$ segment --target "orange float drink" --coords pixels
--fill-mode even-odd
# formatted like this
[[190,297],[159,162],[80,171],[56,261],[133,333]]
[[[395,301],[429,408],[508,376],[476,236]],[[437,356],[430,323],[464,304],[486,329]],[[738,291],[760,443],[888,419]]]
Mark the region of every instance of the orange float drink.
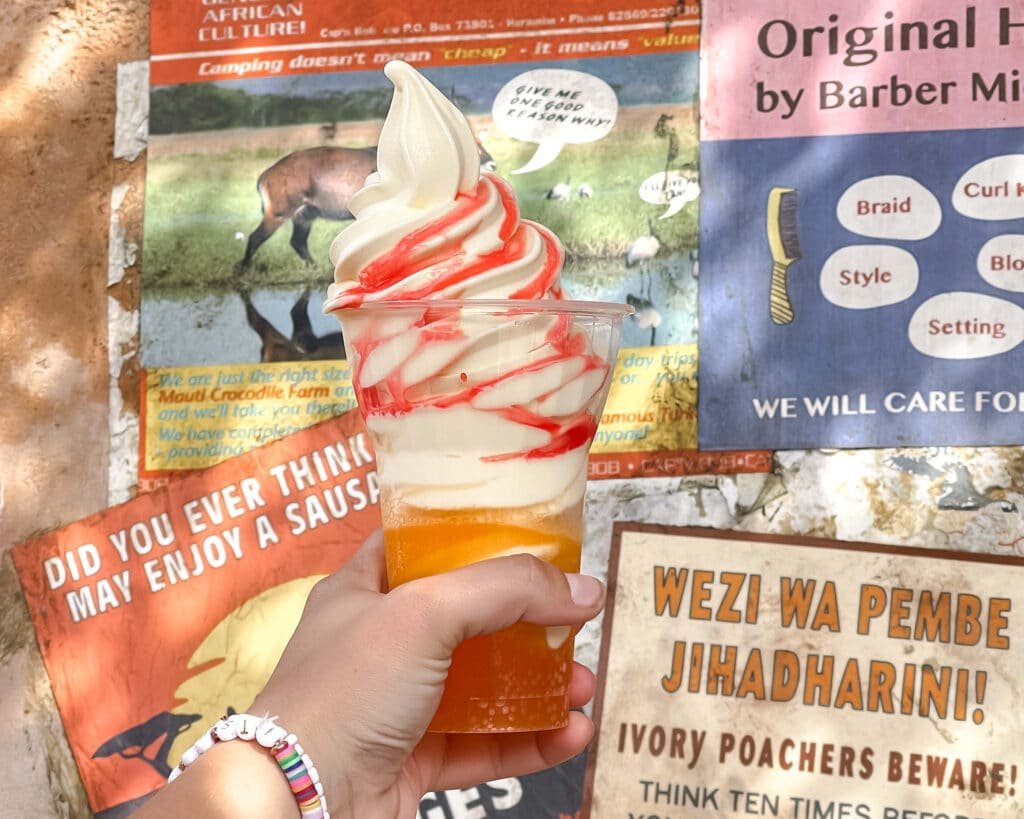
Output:
[[[564,254],[556,237],[543,227],[520,218],[512,188],[497,175],[481,172],[479,149],[466,120],[450,102],[410,66],[395,61],[384,69],[396,90],[377,148],[377,170],[348,204],[356,219],[331,244],[336,277],[323,308],[340,319],[356,397],[377,455],[389,582],[391,586],[493,557],[526,552],[574,573],[580,566],[587,457],[607,393],[617,349],[621,319],[632,309],[621,305],[564,301],[558,279]],[[574,637],[569,628],[519,624],[498,634],[470,639],[457,648],[432,731],[533,730],[565,726]]]
[[[491,558],[526,552],[569,573],[580,570],[587,455],[608,386],[623,307],[553,300],[544,302],[442,301],[368,304],[341,312],[358,400],[377,454],[389,587]],[[574,634],[568,626],[546,627],[522,623],[500,632],[467,640],[456,649],[441,704],[429,730],[451,732],[542,730],[564,726],[568,719],[567,692],[573,657]],[[408,350],[401,359],[385,366],[380,350]],[[433,371],[442,344],[445,358],[459,350],[441,370]],[[431,361],[421,371],[418,361]]]
[[[566,695],[574,644],[568,627],[545,627],[528,624],[519,624],[495,634],[472,638],[458,647],[446,682],[444,697],[430,729],[448,731],[538,730],[563,725],[568,717]],[[465,565],[489,557],[528,550],[568,572],[579,571],[581,544],[578,522],[566,519],[509,521],[507,510],[457,510],[452,513],[409,516],[410,524],[385,531],[389,583],[393,586],[415,578]]]

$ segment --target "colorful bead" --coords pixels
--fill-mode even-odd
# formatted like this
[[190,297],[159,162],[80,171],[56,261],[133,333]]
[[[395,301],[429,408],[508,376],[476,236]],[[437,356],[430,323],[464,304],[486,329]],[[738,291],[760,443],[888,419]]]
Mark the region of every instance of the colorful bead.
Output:
[[318,788],[319,782],[319,774],[299,744],[289,742],[290,735],[272,751],[274,756],[289,782],[303,817],[310,819],[326,819],[326,804],[322,792],[322,787]]

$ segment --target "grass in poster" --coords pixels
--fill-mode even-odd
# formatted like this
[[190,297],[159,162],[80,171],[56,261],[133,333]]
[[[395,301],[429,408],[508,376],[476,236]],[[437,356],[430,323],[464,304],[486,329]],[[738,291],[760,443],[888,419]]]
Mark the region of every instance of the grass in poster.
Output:
[[[323,143],[316,126],[289,126],[174,135],[154,138],[148,169],[143,272],[144,287],[158,289],[198,288],[218,289],[231,285],[248,236],[262,218],[255,182],[259,174],[287,152]],[[523,216],[549,226],[563,241],[571,258],[623,258],[632,239],[648,234],[650,223],[666,251],[697,247],[697,205],[694,201],[670,219],[657,221],[666,208],[644,203],[637,194],[641,181],[665,168],[666,144],[653,131],[661,113],[672,113],[683,143],[672,167],[697,164],[696,129],[686,125],[694,115],[689,107],[636,106],[622,109],[613,133],[593,144],[566,145],[557,159],[542,170],[520,176],[509,173],[527,162],[537,146],[506,137],[485,118],[475,118],[476,130],[487,129],[485,144],[503,174],[515,185]],[[289,245],[291,225],[287,223],[260,248],[246,277],[252,287],[329,280],[328,246],[345,223],[320,219],[313,224],[308,246],[317,263],[315,269],[307,269]],[[334,144],[358,147],[373,144],[380,122],[348,123],[339,128]],[[564,202],[545,198],[556,184],[568,181],[574,195]],[[582,199],[576,192],[581,183],[590,186],[594,196]]]

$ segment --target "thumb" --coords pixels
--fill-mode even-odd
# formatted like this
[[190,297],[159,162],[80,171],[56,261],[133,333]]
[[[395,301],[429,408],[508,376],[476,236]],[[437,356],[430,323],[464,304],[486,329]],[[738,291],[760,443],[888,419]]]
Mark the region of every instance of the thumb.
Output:
[[347,592],[361,590],[383,592],[385,585],[385,551],[382,531],[378,529],[369,535],[362,545],[350,559],[337,571],[323,579],[320,584],[325,592],[332,596],[340,596]]
[[469,637],[496,632],[520,621],[543,625],[578,625],[594,617],[604,607],[605,586],[595,578],[580,574],[565,574],[554,566],[526,553],[482,561],[448,572],[411,581],[393,590],[388,596],[397,616],[422,637],[438,642],[443,650],[450,651]]

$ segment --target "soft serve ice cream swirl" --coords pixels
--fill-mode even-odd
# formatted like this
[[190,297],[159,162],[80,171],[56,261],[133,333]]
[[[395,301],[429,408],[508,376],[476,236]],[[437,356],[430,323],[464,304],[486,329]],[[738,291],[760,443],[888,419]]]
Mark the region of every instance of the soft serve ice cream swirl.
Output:
[[514,195],[509,185],[495,175],[480,172],[480,152],[470,126],[460,112],[436,89],[406,63],[392,61],[384,70],[395,86],[395,94],[378,142],[378,169],[348,203],[356,221],[338,235],[329,254],[335,267],[335,282],[329,289],[324,311],[355,307],[367,301],[437,298],[460,299],[535,299],[560,296],[557,284],[563,253],[557,238],[542,226],[520,219]]
[[[590,408],[607,383],[609,363],[593,351],[591,340],[566,311],[473,309],[472,302],[491,299],[560,300],[558,278],[564,254],[556,237],[542,226],[520,219],[512,188],[495,175],[480,172],[479,148],[465,117],[435,88],[407,64],[392,61],[384,70],[396,89],[378,144],[378,169],[349,203],[356,220],[331,245],[331,259],[337,269],[324,308],[341,318],[360,406],[380,456],[382,484],[414,507],[441,509],[545,505],[550,512],[579,501],[584,487],[588,446],[597,425]],[[379,302],[411,302],[407,309],[366,309]],[[459,310],[444,302],[456,299],[472,303]]]

